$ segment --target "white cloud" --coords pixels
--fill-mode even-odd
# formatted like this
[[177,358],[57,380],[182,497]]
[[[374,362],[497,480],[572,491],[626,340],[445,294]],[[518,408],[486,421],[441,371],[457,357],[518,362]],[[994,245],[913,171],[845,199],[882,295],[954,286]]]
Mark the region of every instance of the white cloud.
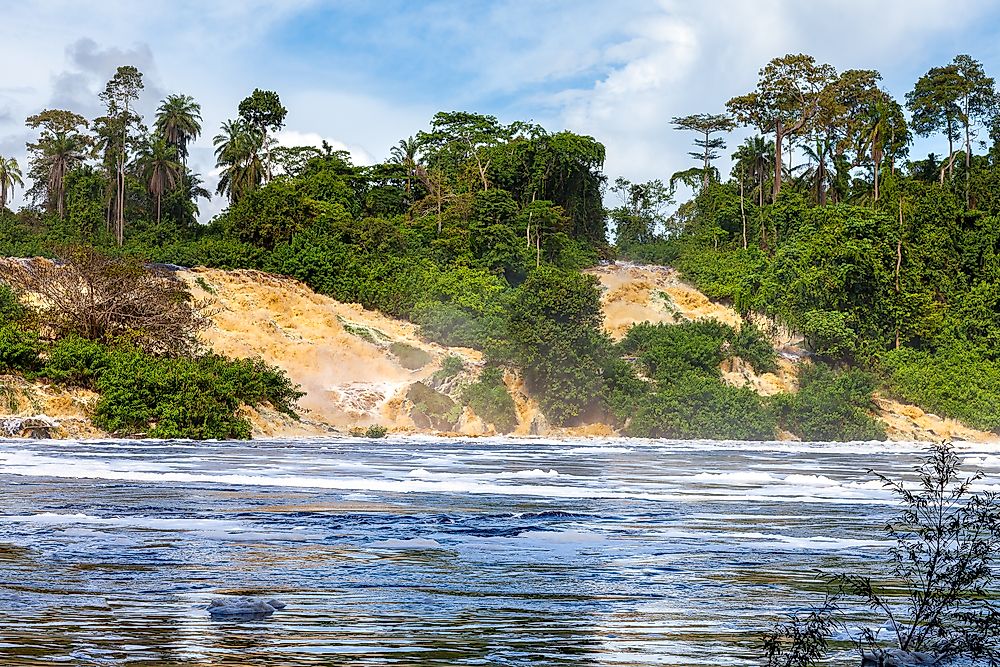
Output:
[[353,164],[361,166],[374,164],[376,162],[369,153],[359,146],[351,145],[331,137],[325,137],[315,132],[302,132],[294,130],[282,130],[276,136],[278,145],[287,147],[308,146],[321,148],[325,142],[335,150],[347,151],[350,155]]
[[[997,12],[987,0],[884,0],[819,0],[810,4],[785,0],[718,0],[695,3],[688,0],[552,0],[544,3],[504,0],[474,11],[458,0],[437,0],[416,6],[369,9],[366,19],[376,25],[329,25],[331,45],[299,45],[281,30],[315,28],[294,23],[302,13],[320,7],[340,9],[367,5],[316,0],[219,0],[209,3],[186,0],[157,5],[116,0],[99,3],[53,0],[48,2],[8,3],[0,23],[0,59],[7,64],[0,87],[0,152],[24,159],[25,117],[51,104],[67,105],[93,116],[99,109],[96,95],[122,60],[145,71],[147,87],[140,108],[149,115],[166,92],[192,94],[203,106],[204,135],[192,146],[191,166],[207,176],[215,168],[211,140],[222,121],[235,115],[238,101],[256,86],[278,89],[289,112],[283,140],[314,143],[323,139],[350,151],[358,164],[384,159],[396,140],[424,128],[434,111],[461,108],[540,122],[554,130],[567,128],[595,136],[608,146],[607,174],[639,180],[663,178],[689,165],[690,136],[670,129],[671,116],[722,111],[726,100],[754,87],[758,69],[770,58],[790,52],[807,52],[840,68],[873,67],[883,70],[887,87],[900,97],[926,69],[964,51],[984,60],[988,70],[1000,75],[1000,56],[982,29]],[[217,199],[202,212],[217,210],[225,203]],[[730,138],[730,148],[741,139],[739,132]]]

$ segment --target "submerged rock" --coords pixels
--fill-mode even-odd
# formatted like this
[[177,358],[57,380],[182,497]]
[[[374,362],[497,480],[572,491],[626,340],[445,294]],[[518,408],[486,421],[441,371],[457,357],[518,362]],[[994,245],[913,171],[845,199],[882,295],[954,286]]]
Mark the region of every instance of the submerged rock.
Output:
[[898,649],[883,650],[863,653],[862,667],[919,667],[939,664],[938,658],[928,653],[920,652],[910,652]]
[[284,609],[287,605],[273,598],[265,600],[245,597],[230,599],[218,598],[211,601],[207,609],[213,619],[258,619],[270,616],[277,610]]

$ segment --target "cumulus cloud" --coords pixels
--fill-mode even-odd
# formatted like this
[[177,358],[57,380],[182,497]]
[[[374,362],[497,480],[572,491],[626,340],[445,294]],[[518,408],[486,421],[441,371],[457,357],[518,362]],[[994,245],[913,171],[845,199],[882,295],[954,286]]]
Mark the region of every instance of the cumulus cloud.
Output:
[[[670,118],[693,113],[723,111],[725,101],[754,87],[758,70],[770,57],[804,51],[839,68],[874,67],[883,71],[887,88],[900,98],[920,74],[964,51],[983,60],[989,72],[1000,73],[990,28],[1000,16],[1000,9],[987,0],[886,0],[876,5],[866,0],[819,0],[808,4],[790,0],[718,0],[696,3],[683,0],[553,0],[543,3],[501,0],[471,9],[464,0],[430,0],[417,6],[397,0],[380,3],[333,2],[326,0],[220,0],[210,3],[185,0],[159,5],[110,0],[97,6],[67,0],[15,4],[6,9],[0,28],[0,58],[18,66],[6,68],[0,92],[0,150],[23,158],[24,117],[46,106],[70,107],[92,117],[101,110],[97,95],[119,64],[134,64],[146,74],[140,108],[149,118],[165,93],[192,94],[202,105],[204,134],[192,147],[191,166],[207,176],[215,168],[211,137],[223,121],[234,116],[239,101],[255,87],[277,89],[290,113],[282,140],[302,144],[326,140],[350,152],[358,164],[384,159],[393,143],[424,128],[435,111],[462,109],[539,122],[554,130],[566,128],[595,136],[608,146],[607,174],[636,180],[663,179],[688,166],[691,137],[671,129]],[[225,203],[217,198],[203,213],[217,211]],[[742,139],[739,132],[730,137],[730,149]]]

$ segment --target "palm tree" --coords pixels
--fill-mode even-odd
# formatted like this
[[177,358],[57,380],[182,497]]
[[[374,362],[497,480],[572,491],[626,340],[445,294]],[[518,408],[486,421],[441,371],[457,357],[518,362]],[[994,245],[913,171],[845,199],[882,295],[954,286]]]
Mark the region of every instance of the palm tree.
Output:
[[157,111],[155,126],[157,133],[166,139],[167,143],[175,148],[180,159],[185,165],[188,155],[188,145],[201,134],[201,107],[191,96],[176,94],[166,97],[161,103]]
[[221,125],[221,133],[214,137],[213,142],[216,148],[217,166],[222,170],[217,190],[218,194],[226,194],[232,204],[259,187],[265,179],[268,144],[264,134],[258,129],[241,120],[230,120]]
[[[774,153],[774,147],[773,142],[765,140],[761,135],[749,137],[738,148],[733,156],[734,163],[733,174],[740,179],[741,201],[741,214],[743,218],[745,228],[745,212],[743,208],[744,179],[749,175],[757,192],[758,204],[758,213],[760,217],[761,247],[767,247],[766,229],[763,220],[764,191],[766,183],[770,180],[773,167],[772,157]],[[745,229],[744,227],[744,247],[746,246]]]
[[8,192],[10,192],[10,199],[13,200],[13,188],[16,186],[23,186],[22,173],[16,158],[5,158],[0,155],[0,208],[6,207],[8,200]]
[[45,176],[50,209],[54,206],[60,218],[64,218],[65,206],[65,180],[68,173],[73,169],[81,165],[86,158],[84,142],[79,135],[62,131],[56,131],[40,145],[41,155],[38,160],[37,165]]
[[401,139],[396,146],[393,146],[391,150],[391,160],[395,163],[405,166],[407,175],[406,180],[406,192],[409,199],[411,195],[411,181],[417,162],[417,155],[419,151],[420,145],[416,138],[411,136],[405,139]]
[[169,142],[165,136],[155,135],[142,149],[136,160],[139,171],[150,195],[156,198],[157,206],[157,225],[161,219],[161,205],[164,192],[176,188],[183,174],[183,166],[177,159],[178,151],[177,147]]

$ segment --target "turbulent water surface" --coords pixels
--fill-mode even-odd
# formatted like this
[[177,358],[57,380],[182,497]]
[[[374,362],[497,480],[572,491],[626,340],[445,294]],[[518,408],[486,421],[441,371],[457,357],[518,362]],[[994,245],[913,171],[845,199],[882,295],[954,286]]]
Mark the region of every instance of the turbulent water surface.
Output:
[[[893,510],[889,497],[865,469],[901,476],[910,473],[923,452],[917,445],[599,441],[389,439],[376,442],[345,439],[241,443],[0,441],[0,665],[144,665],[757,665],[755,634],[785,612],[818,601],[824,572],[878,568],[885,548],[879,528]],[[212,598],[230,595],[278,596],[289,606],[265,621],[213,622],[205,609]],[[987,472],[986,485],[1000,484],[1000,454],[986,446],[961,450],[965,462]]]

